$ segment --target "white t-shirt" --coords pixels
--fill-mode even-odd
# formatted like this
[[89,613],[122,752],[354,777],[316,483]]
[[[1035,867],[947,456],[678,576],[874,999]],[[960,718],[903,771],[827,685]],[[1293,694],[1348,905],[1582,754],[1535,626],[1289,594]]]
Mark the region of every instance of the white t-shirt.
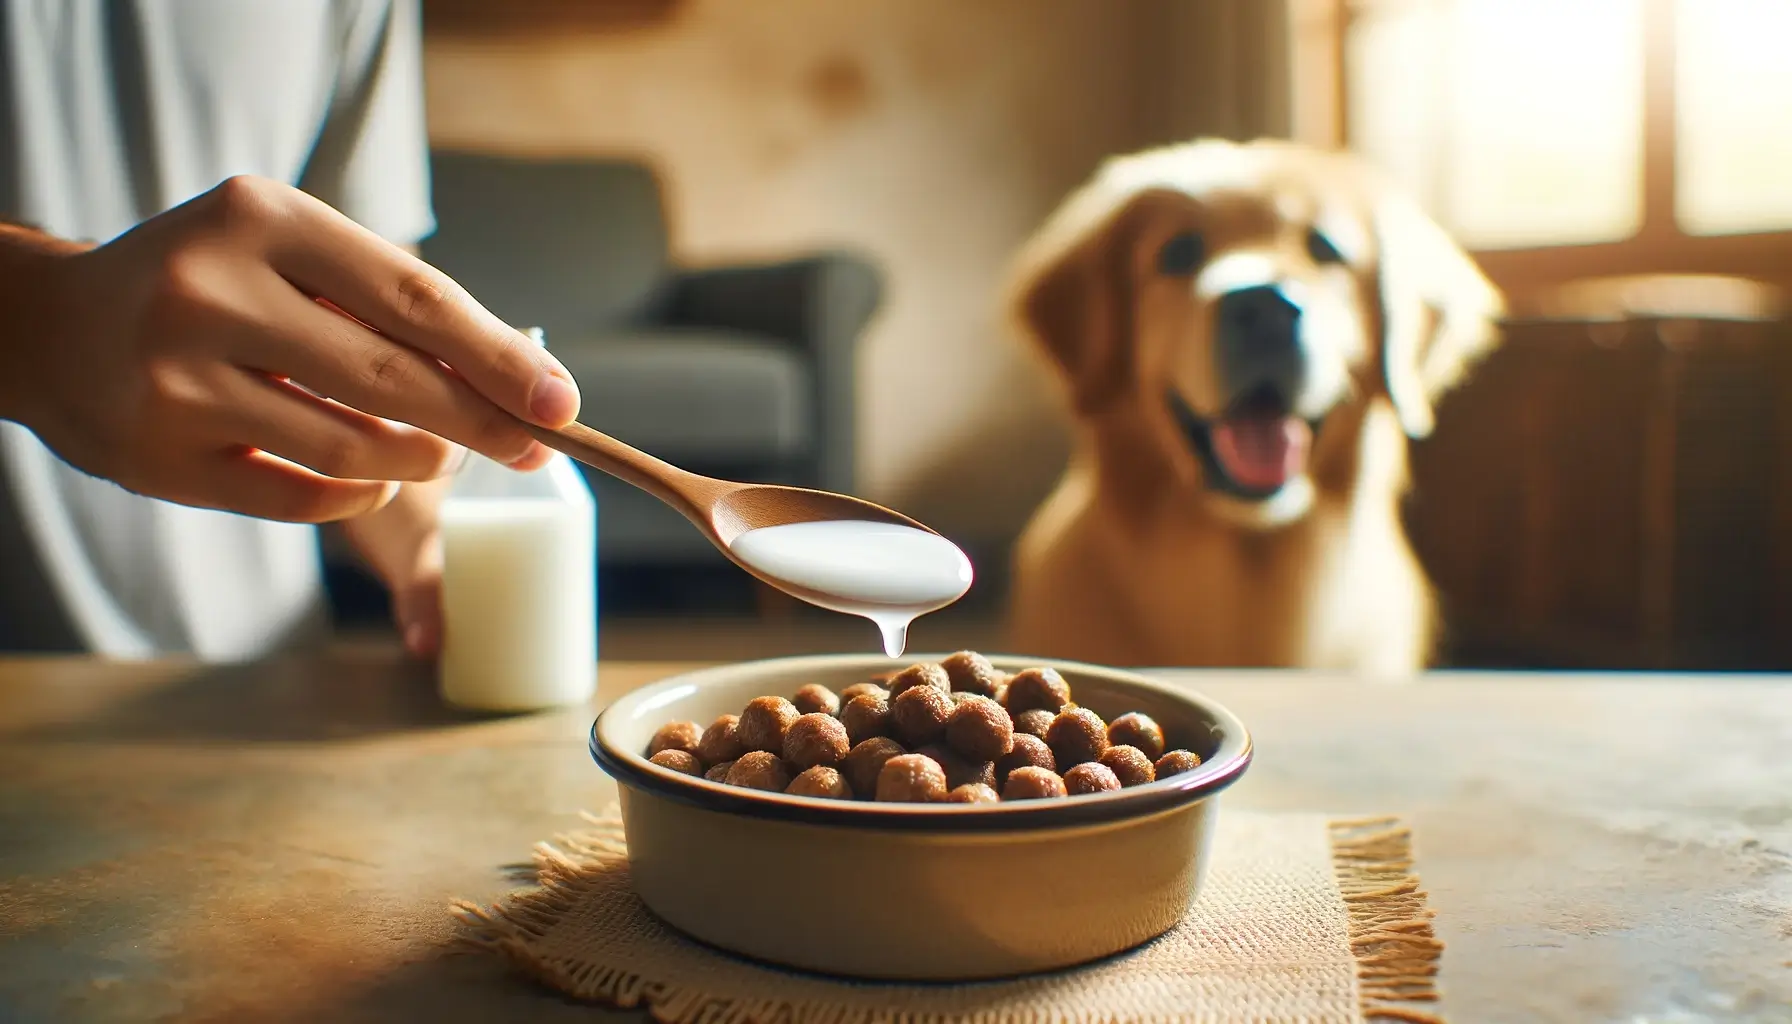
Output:
[[[433,231],[422,98],[419,15],[415,0],[0,0],[0,218],[32,225],[62,237],[102,242],[236,174],[250,173],[295,184],[396,243],[411,245]],[[266,522],[143,498],[67,466],[18,423],[0,425],[0,527],[0,603],[0,649],[55,647],[58,634],[87,651],[124,658],[188,652],[210,661],[254,657],[308,634],[322,623],[320,556],[314,527]]]

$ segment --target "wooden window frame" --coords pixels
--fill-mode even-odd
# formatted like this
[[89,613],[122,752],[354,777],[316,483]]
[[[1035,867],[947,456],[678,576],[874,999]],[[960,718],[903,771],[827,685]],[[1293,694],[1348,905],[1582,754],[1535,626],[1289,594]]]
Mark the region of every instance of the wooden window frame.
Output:
[[[1792,289],[1792,231],[1715,235],[1688,234],[1680,227],[1675,214],[1676,139],[1675,50],[1675,0],[1643,0],[1645,21],[1643,178],[1642,219],[1636,234],[1619,242],[1479,250],[1472,253],[1485,272],[1507,295],[1516,309],[1524,307],[1546,290],[1575,279],[1653,274],[1702,274],[1736,276]],[[1293,136],[1301,142],[1342,149],[1349,139],[1347,41],[1353,19],[1387,0],[1289,0]]]

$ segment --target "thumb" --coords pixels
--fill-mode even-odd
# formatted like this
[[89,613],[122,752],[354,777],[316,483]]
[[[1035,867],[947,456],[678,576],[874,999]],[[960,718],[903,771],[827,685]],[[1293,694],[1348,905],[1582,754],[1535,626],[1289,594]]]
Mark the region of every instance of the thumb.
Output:
[[432,658],[440,653],[443,637],[443,625],[441,573],[439,564],[423,566],[411,579],[392,581],[391,592],[395,623],[407,652],[416,658]]

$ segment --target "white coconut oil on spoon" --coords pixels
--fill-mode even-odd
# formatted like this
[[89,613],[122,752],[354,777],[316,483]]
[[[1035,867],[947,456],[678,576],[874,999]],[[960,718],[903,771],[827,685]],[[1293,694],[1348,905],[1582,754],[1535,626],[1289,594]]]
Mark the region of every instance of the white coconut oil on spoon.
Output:
[[887,656],[895,658],[905,651],[908,627],[914,619],[954,603],[968,591],[974,577],[971,562],[961,549],[938,534],[898,524],[857,520],[827,520],[782,524],[747,530],[728,543],[728,550],[739,562],[769,580],[782,581],[800,590],[805,600],[831,610],[865,617],[879,627]]

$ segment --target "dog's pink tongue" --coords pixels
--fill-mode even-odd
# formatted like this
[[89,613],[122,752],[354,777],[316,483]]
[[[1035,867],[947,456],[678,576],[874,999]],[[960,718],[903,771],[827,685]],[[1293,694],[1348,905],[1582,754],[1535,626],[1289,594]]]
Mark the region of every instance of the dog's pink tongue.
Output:
[[1307,423],[1295,417],[1247,416],[1228,417],[1214,426],[1212,433],[1215,455],[1235,483],[1254,490],[1272,491],[1279,488],[1302,471],[1311,439],[1311,429]]

